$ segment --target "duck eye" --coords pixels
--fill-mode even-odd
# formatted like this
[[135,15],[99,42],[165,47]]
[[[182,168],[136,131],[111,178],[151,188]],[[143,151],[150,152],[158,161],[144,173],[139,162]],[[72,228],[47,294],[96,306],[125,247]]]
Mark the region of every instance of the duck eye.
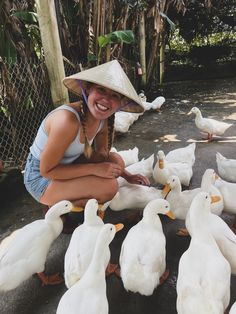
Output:
[[112,231],[112,227],[111,226],[110,231]]
[[206,196],[205,199],[208,199],[208,196]]

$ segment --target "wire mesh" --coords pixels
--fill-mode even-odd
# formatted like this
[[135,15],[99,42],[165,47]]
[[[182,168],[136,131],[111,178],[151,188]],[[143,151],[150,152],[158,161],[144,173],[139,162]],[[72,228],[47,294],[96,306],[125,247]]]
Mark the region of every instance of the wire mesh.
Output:
[[48,112],[53,109],[48,79],[46,69],[44,63],[37,63],[30,61],[25,62],[23,61],[11,62],[4,60],[0,60],[0,147],[0,158],[8,166],[23,169],[31,145],[41,122]]

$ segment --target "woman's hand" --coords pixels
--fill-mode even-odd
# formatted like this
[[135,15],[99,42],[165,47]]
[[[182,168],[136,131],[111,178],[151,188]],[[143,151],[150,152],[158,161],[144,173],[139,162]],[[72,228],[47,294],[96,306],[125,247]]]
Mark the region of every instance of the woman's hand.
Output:
[[133,184],[137,184],[141,185],[150,186],[150,182],[148,178],[140,174],[130,174],[129,172],[125,171],[125,172],[122,176],[128,183]]
[[94,164],[94,175],[105,178],[115,178],[119,177],[122,173],[123,170],[121,166],[116,163],[112,162],[102,162],[100,163]]

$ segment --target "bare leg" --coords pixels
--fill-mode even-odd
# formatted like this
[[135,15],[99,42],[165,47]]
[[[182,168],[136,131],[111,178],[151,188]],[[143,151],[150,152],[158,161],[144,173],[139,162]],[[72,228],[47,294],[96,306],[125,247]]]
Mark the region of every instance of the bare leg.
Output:
[[[57,202],[65,199],[72,201],[74,205],[81,206],[85,206],[88,199],[95,198],[101,204],[102,204],[110,200],[114,197],[118,190],[118,184],[116,178],[112,179],[108,179],[91,175],[90,176],[82,177],[66,180],[53,180],[49,185],[40,200],[41,203],[51,206]],[[110,153],[107,161],[111,161],[116,163],[120,165],[124,170],[125,165],[123,159],[116,153]],[[82,160],[83,158],[78,162],[90,162],[87,160]]]
[[55,180],[50,183],[42,197],[41,196],[40,202],[49,206],[54,204],[64,199],[72,201],[75,205],[80,206],[85,206],[88,199],[95,198],[100,203],[104,203],[110,200],[114,197],[118,190],[118,184],[116,179],[107,179],[94,176],[89,176],[66,180]]

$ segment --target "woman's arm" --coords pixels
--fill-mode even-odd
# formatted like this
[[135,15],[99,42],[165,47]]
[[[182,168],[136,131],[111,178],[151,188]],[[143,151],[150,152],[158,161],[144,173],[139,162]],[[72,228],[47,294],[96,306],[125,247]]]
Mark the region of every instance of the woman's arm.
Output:
[[63,110],[59,110],[48,117],[45,123],[45,128],[48,134],[48,139],[44,149],[41,155],[40,162],[40,171],[43,176],[50,179],[63,179],[74,178],[82,174],[83,176],[83,168],[82,172],[77,169],[79,168],[72,164],[68,165],[63,165],[59,163],[63,157],[66,150],[71,143],[75,138],[78,132],[79,126],[78,121],[73,113]]

